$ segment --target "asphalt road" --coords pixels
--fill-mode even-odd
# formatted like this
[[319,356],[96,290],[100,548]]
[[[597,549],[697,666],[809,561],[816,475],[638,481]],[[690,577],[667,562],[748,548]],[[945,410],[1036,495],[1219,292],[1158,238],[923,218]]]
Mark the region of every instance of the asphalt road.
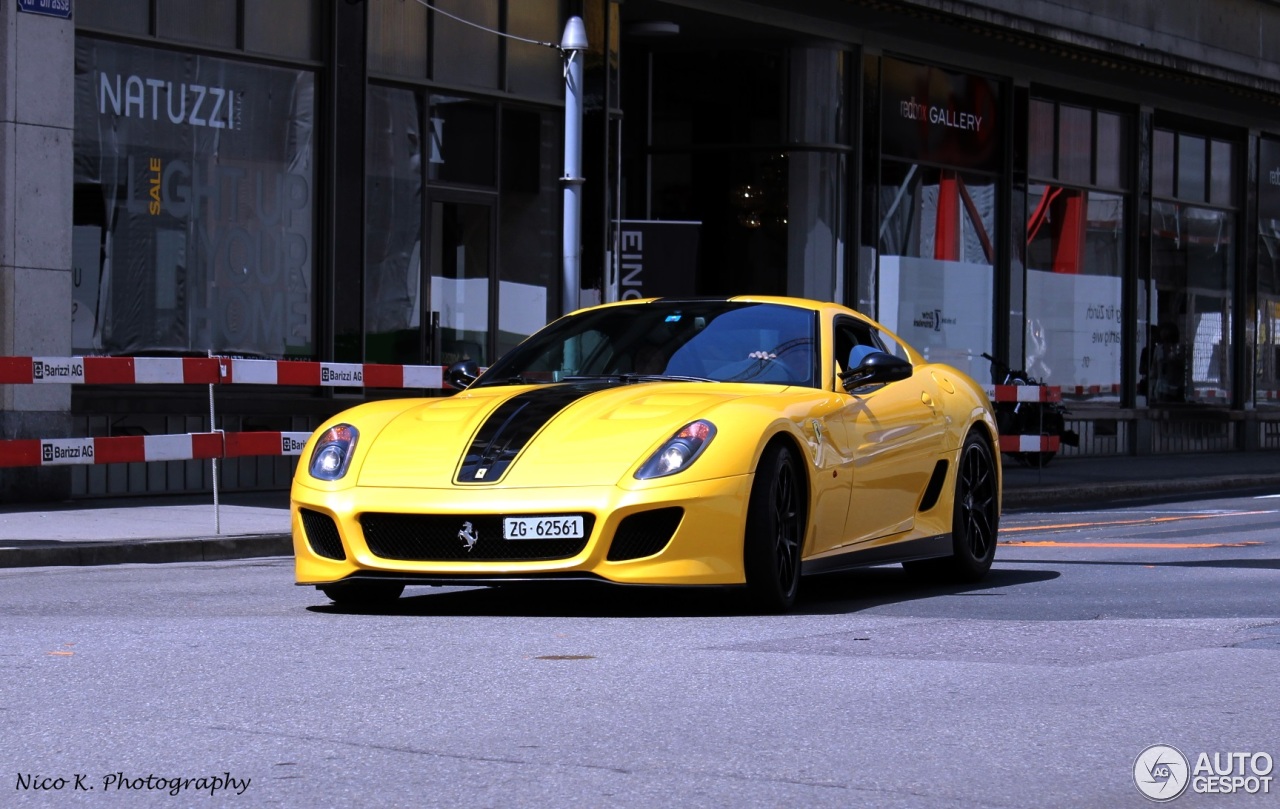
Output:
[[[1171,744],[1188,756],[1261,752],[1280,759],[1280,499],[1243,498],[1087,512],[1007,514],[993,575],[976,588],[937,588],[914,583],[895,567],[806,581],[799,609],[786,616],[749,615],[732,592],[583,588],[476,590],[410,589],[392,613],[376,615],[337,612],[314,589],[293,587],[290,560],[0,570],[0,804],[25,806],[519,806],[1148,807],[1133,781],[1134,762],[1150,744]],[[1184,793],[1173,806],[1280,806],[1280,784],[1265,795]]]

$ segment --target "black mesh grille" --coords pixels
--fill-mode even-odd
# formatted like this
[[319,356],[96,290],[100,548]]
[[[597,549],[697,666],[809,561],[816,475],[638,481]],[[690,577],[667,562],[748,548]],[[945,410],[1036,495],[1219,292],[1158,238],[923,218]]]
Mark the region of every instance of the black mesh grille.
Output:
[[671,507],[637,513],[628,516],[621,521],[611,544],[607,557],[608,561],[621,561],[640,558],[657,554],[668,544],[683,517],[683,508]]
[[299,509],[300,515],[308,543],[315,553],[323,557],[343,561],[346,557],[337,527],[333,519],[327,515],[307,509]]
[[[360,519],[370,552],[381,558],[420,561],[531,561],[569,558],[581,552],[586,545],[594,524],[594,515],[583,515],[584,537],[580,539],[535,539],[503,540],[503,517],[499,515],[470,516],[462,515],[429,515],[366,513]],[[468,522],[471,526],[469,534],[477,539],[469,551],[464,536]]]

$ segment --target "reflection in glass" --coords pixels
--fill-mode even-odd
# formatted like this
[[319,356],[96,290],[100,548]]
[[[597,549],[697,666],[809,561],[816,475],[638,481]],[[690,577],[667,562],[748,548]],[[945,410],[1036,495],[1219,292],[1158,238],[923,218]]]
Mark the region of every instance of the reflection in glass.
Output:
[[427,34],[428,28],[426,7],[415,2],[403,2],[391,3],[369,3],[368,31],[369,67],[372,72],[412,78],[422,78],[427,76]]
[[420,94],[407,90],[370,86],[367,104],[366,234],[365,251],[365,362],[412,364],[425,362],[421,291],[421,236],[423,212],[423,186]]
[[[1231,386],[1231,344],[1235,216],[1229,212],[1158,201],[1152,207],[1152,270],[1150,300],[1154,328],[1146,355],[1149,401],[1154,404],[1187,402],[1228,403]],[[1168,360],[1166,366],[1156,367],[1157,352]]]
[[[315,76],[309,72],[76,37],[75,179],[77,204],[73,235],[78,281],[73,349],[113,354],[214,352],[274,358],[314,356],[313,299],[315,169],[312,150]],[[157,83],[144,91],[143,75]]]
[[479,204],[433,203],[431,207],[431,309],[439,313],[441,336],[441,363],[446,365],[463,360],[474,360],[483,367],[490,359],[487,349],[489,327],[491,246],[491,207]]
[[886,327],[920,350],[931,360],[952,364],[977,379],[989,376],[988,364],[980,355],[992,348],[994,256],[997,186],[992,177],[885,160],[880,191],[881,209],[878,318]]
[[1280,220],[1260,217],[1259,226],[1258,316],[1257,331],[1256,404],[1260,406],[1280,407]]
[[1064,392],[1081,401],[1119,401],[1123,351],[1121,342],[1122,282],[1125,264],[1124,199],[1123,195],[1050,185],[1032,185],[1028,192],[1026,319],[1026,371],[1050,384],[1063,386]]

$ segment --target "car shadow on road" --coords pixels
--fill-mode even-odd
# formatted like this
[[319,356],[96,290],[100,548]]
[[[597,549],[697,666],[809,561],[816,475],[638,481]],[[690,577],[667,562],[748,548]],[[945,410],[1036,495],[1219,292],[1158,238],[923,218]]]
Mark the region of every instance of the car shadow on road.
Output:
[[[311,612],[325,614],[375,614],[405,616],[486,616],[623,618],[644,617],[713,617],[758,616],[743,587],[649,587],[583,583],[542,582],[534,584],[518,583],[496,587],[408,589],[401,598],[382,607],[357,609],[330,604],[308,607]],[[1000,589],[1056,579],[1061,574],[1053,570],[993,569],[983,581],[970,584],[942,584],[930,582],[895,566],[871,568],[804,578],[796,605],[788,615],[845,614],[896,603],[954,595],[1000,596]]]

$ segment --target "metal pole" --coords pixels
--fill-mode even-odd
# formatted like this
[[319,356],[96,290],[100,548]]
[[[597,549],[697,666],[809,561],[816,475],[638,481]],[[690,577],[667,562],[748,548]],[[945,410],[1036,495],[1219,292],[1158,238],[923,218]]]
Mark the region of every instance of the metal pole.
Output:
[[583,60],[581,54],[589,46],[584,23],[579,16],[571,16],[566,24],[560,45],[565,61],[565,144],[563,186],[563,220],[562,315],[578,309],[581,281],[580,259],[581,195],[582,178]]
[[[214,456],[211,460],[212,485],[215,535],[220,535],[220,512],[218,475],[219,471],[218,458]],[[210,432],[217,432],[214,396],[214,383],[208,385],[209,395]],[[212,358],[214,354],[210,351],[207,355]],[[219,373],[222,374],[221,364]]]

